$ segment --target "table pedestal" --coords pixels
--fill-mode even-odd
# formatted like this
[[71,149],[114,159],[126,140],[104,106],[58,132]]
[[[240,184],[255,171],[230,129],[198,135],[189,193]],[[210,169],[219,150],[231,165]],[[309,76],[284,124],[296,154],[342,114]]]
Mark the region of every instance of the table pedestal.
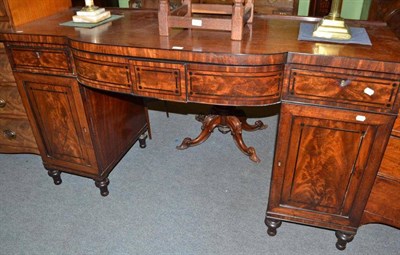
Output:
[[244,112],[235,107],[225,106],[213,106],[209,115],[197,115],[195,120],[202,122],[202,131],[194,140],[188,137],[184,139],[181,145],[177,146],[177,149],[181,150],[198,145],[207,140],[216,127],[220,132],[225,134],[231,132],[231,133],[238,148],[254,162],[259,163],[260,161],[253,147],[247,147],[242,138],[242,130],[249,131],[261,130],[268,127],[260,120],[256,121],[254,125],[247,124],[247,118]]

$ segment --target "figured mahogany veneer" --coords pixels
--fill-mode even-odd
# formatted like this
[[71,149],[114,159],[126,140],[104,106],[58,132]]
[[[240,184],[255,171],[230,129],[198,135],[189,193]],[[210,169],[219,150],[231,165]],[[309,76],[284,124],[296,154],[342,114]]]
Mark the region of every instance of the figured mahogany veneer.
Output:
[[390,77],[381,73],[367,72],[360,73],[358,70],[350,70],[334,68],[325,68],[309,66],[298,66],[294,65],[290,67],[289,78],[289,83],[284,98],[300,101],[309,102],[318,102],[318,104],[323,104],[361,109],[367,107],[373,111],[396,112],[394,103],[399,90],[399,86],[400,82],[397,76]]
[[156,97],[161,99],[165,99],[173,101],[181,101],[185,102],[187,100],[186,91],[185,65],[181,63],[158,62],[134,60],[130,61],[132,71],[131,73],[134,84],[133,89],[134,94],[151,97]]
[[[60,171],[93,178],[102,195],[108,195],[108,175],[127,150],[149,129],[147,114],[142,99],[146,97],[182,102],[192,102],[222,106],[262,106],[281,103],[281,110],[268,207],[265,221],[270,235],[275,235],[283,220],[336,230],[337,248],[342,249],[352,240],[359,226],[371,222],[380,222],[400,227],[399,209],[395,204],[400,187],[398,180],[398,138],[399,122],[391,133],[400,105],[399,85],[400,81],[400,41],[390,29],[382,23],[355,22],[350,25],[365,27],[373,46],[297,41],[299,25],[305,19],[255,16],[253,25],[244,27],[242,41],[231,41],[230,32],[197,30],[172,29],[168,37],[159,37],[156,11],[123,11],[124,17],[109,24],[101,30],[82,30],[58,25],[71,19],[74,11],[68,11],[0,33],[0,40],[5,42],[20,93],[35,135],[44,164],[56,184],[60,184]],[[216,125],[225,125],[227,120],[214,118]],[[44,60],[36,58],[36,51],[43,52]]]
[[37,47],[30,47],[26,45],[20,44],[13,44],[11,45],[7,45],[7,51],[10,56],[10,63],[13,69],[24,71],[41,72],[59,74],[73,73],[70,57],[69,50],[64,46],[52,45],[48,48],[42,47],[38,44]]
[[277,65],[250,67],[246,66],[224,66],[197,64],[188,64],[188,100],[192,102],[198,102],[223,105],[258,105],[275,103],[280,101],[280,94],[283,72],[283,65]]
[[347,231],[355,231],[362,214],[363,206],[366,202],[379,164],[369,163],[379,161],[383,149],[385,145],[385,139],[378,139],[383,135],[389,136],[386,131],[394,123],[394,117],[363,113],[366,121],[357,121],[358,112],[341,111],[336,109],[322,109],[315,107],[283,104],[279,126],[291,127],[291,132],[280,129],[278,136],[280,139],[275,156],[274,171],[267,215],[272,218],[277,217]]
[[131,81],[129,73],[128,59],[96,54],[90,54],[78,51],[73,51],[78,80],[82,83],[92,87],[105,90],[129,93],[132,91],[131,86]]

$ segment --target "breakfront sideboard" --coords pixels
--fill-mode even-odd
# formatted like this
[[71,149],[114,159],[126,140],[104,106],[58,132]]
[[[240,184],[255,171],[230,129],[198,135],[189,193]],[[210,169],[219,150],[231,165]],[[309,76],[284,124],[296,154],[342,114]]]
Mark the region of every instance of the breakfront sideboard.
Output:
[[344,249],[353,238],[359,226],[373,221],[400,227],[400,212],[397,201],[400,188],[398,160],[399,150],[399,122],[395,123],[400,104],[399,94],[400,78],[400,40],[385,23],[355,22],[350,25],[365,27],[373,46],[337,44],[298,41],[299,24],[308,19],[255,16],[253,24],[245,26],[242,41],[231,41],[229,32],[215,31],[172,29],[168,37],[158,36],[157,12],[146,10],[117,10],[122,18],[92,29],[61,26],[59,24],[70,20],[75,10],[67,10],[46,18],[4,30],[0,36],[3,43],[45,167],[56,184],[61,183],[60,173],[65,172],[93,178],[102,195],[108,195],[108,174],[131,146],[138,140],[145,148],[144,135],[150,127],[143,99],[147,97],[170,101],[226,106],[265,106],[280,103],[281,107],[268,206],[265,221],[269,235],[274,236],[282,221],[293,222],[336,230],[337,248]]

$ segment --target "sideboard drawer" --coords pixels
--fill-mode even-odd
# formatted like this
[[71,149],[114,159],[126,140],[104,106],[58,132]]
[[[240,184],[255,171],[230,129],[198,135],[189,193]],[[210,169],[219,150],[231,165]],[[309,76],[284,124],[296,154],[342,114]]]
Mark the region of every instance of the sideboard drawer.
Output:
[[17,87],[13,84],[9,86],[0,86],[0,113],[26,116],[25,110],[22,103]]
[[10,57],[10,64],[14,70],[25,71],[39,72],[46,73],[67,74],[73,72],[72,66],[70,63],[69,51],[64,48],[49,48],[19,47],[9,46],[7,47]]
[[314,102],[312,103],[357,108],[363,108],[367,107],[372,110],[388,112],[392,112],[397,107],[394,105],[399,88],[399,79],[392,79],[382,78],[382,74],[366,73],[354,74],[358,71],[348,71],[344,69],[332,68],[318,68],[317,70],[307,69],[291,68],[289,72],[285,92],[284,99],[292,98],[298,101]]
[[33,134],[31,130],[30,125],[27,119],[18,119],[1,117],[0,120],[0,147],[4,146],[7,147],[20,147],[31,148],[36,150],[37,146]]
[[160,62],[156,62],[136,60],[131,60],[132,75],[132,79],[134,82],[133,90],[135,94],[143,96],[154,97],[176,101],[186,101],[185,69],[185,65],[180,63]]
[[105,90],[119,92],[132,93],[132,83],[130,77],[128,60],[124,58],[90,53],[86,53],[74,50],[73,52],[78,80],[83,84],[93,87]]
[[189,101],[224,105],[261,105],[275,103],[280,101],[280,95],[283,72],[283,68],[281,65],[261,66],[250,67],[248,66],[225,66],[198,64],[188,64],[188,97]]

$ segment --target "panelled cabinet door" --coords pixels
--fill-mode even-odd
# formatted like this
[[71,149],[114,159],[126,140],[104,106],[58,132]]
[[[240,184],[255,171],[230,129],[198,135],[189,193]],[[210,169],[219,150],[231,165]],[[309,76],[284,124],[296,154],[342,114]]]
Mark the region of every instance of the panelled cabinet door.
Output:
[[75,169],[91,174],[96,174],[94,154],[89,132],[88,126],[81,98],[80,99],[78,84],[74,78],[52,77],[41,75],[20,73],[16,75],[17,83],[25,105],[28,110],[28,115],[31,122],[34,122],[33,127],[36,138],[40,141],[39,146],[45,165],[58,166]]
[[395,117],[312,106],[289,104],[283,103],[281,111],[280,127],[276,151],[272,185],[267,216],[324,227],[351,231],[356,228],[362,214],[377,172],[388,137],[385,133],[392,127]]

